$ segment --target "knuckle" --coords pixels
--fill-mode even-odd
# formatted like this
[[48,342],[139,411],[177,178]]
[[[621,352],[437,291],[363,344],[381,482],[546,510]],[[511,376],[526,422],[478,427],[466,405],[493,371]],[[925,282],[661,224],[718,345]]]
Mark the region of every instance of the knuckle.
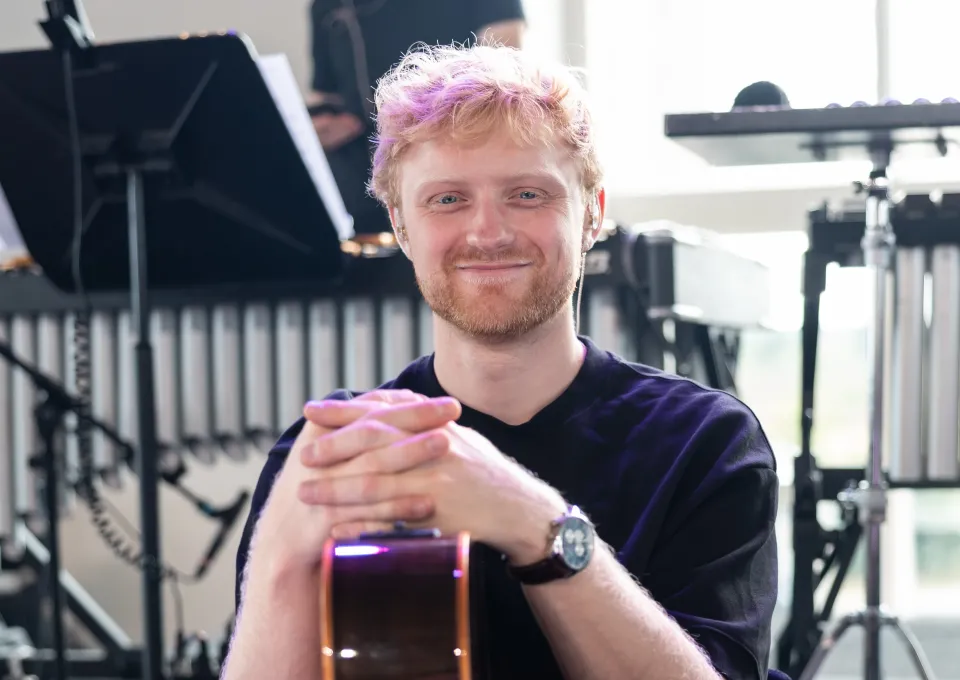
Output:
[[382,477],[374,474],[369,474],[362,477],[360,492],[361,501],[369,502],[377,498],[380,493],[382,485]]
[[301,482],[298,486],[298,497],[304,502],[313,502],[317,494],[316,485],[314,481],[310,480],[306,480]]
[[328,458],[332,453],[331,437],[327,436],[321,436],[314,439],[309,446],[305,447],[304,453],[308,460],[312,462],[319,462]]
[[381,440],[387,429],[386,424],[374,419],[369,419],[359,422],[358,427],[357,436],[360,446],[364,447],[368,447],[372,446]]
[[392,501],[387,508],[387,515],[390,516],[405,517],[411,515],[415,510],[417,504],[415,500],[410,498],[402,498]]
[[298,450],[299,458],[302,465],[309,465],[315,458],[316,440],[308,440],[301,445]]
[[327,500],[330,490],[328,481],[324,479],[314,479],[306,483],[308,489],[306,492],[311,500],[317,503],[321,503]]
[[316,439],[309,439],[311,440],[304,441],[297,450],[299,462],[304,466],[310,466],[316,459]]
[[437,452],[448,453],[451,448],[452,442],[450,434],[446,431],[442,429],[438,429],[431,434],[434,439],[432,445]]
[[381,452],[377,452],[356,458],[350,462],[355,463],[355,467],[349,472],[353,475],[368,475],[377,474],[388,471],[386,464],[387,462]]
[[404,467],[410,467],[428,458],[428,450],[422,440],[415,439],[404,444],[400,451],[396,452],[400,455],[394,456],[396,463]]
[[406,448],[404,458],[410,462],[434,459],[441,450],[435,447],[443,447],[443,440],[436,437],[431,434],[424,437],[420,437],[411,441]]

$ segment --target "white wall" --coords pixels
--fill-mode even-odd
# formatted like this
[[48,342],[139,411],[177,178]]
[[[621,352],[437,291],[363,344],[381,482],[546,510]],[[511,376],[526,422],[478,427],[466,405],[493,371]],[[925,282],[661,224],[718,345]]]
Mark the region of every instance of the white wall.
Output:
[[[298,81],[306,89],[311,73],[309,66],[309,0],[134,0],[85,0],[84,4],[98,42],[113,42],[225,29],[236,29],[248,35],[261,55],[282,52],[287,54]],[[7,0],[0,11],[0,51],[47,47],[48,43],[37,23],[45,14],[43,0]]]

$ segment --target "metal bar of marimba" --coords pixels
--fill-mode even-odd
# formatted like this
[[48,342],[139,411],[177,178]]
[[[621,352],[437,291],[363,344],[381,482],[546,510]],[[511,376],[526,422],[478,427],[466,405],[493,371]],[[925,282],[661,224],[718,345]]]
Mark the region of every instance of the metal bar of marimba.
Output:
[[[306,400],[319,399],[339,388],[361,391],[372,389],[398,374],[412,360],[433,351],[433,320],[430,308],[418,297],[402,295],[280,300],[272,303],[195,305],[155,308],[150,324],[154,355],[158,437],[163,445],[160,469],[175,469],[181,459],[213,464],[223,456],[234,459],[265,454],[282,431],[300,417]],[[106,309],[93,312],[89,329],[91,410],[96,417],[115,428],[130,444],[137,441],[137,403],[134,338],[129,311]],[[0,361],[0,489],[9,484],[13,494],[0,496],[0,538],[11,531],[16,515],[32,516],[39,512],[36,475],[28,467],[28,458],[39,450],[33,416],[35,390],[29,380]],[[0,338],[8,337],[19,354],[76,393],[73,313],[52,312],[41,315],[18,314],[0,319]],[[589,333],[596,343],[633,358],[633,342],[619,317],[615,293],[602,288],[584,295],[584,310],[589,310]],[[94,431],[90,432],[94,462],[99,477],[120,484],[125,453]],[[74,419],[67,416],[67,433],[62,442],[67,478],[76,479],[79,463]]]
[[936,481],[957,480],[960,476],[960,461],[958,457],[958,417],[960,413],[960,247],[952,245],[941,245],[933,248],[931,253],[932,313],[930,328],[928,409],[928,428],[926,478]]

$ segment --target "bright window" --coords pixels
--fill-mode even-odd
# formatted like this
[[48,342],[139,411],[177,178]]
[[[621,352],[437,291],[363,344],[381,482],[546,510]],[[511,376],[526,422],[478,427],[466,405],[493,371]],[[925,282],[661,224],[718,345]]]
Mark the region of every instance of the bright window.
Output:
[[[772,269],[771,301],[774,312],[769,330],[747,332],[742,339],[738,375],[739,396],[756,412],[777,454],[783,490],[780,524],[784,580],[782,599],[788,596],[789,573],[793,558],[788,536],[792,506],[793,458],[800,449],[800,402],[802,298],[801,291],[802,256],[807,244],[804,233],[735,234],[724,238],[740,252],[765,261]],[[821,297],[820,333],[817,361],[813,450],[822,467],[858,467],[866,465],[868,444],[866,333],[871,292],[869,273],[862,268],[828,268],[826,292]],[[955,616],[960,586],[960,492],[898,490],[892,494],[883,546],[884,600],[903,616]],[[863,606],[863,543],[847,577],[838,606],[838,613]],[[834,514],[835,506],[826,502],[823,507],[825,523]]]
[[950,97],[960,100],[960,86],[957,82],[956,55],[956,29],[960,22],[960,4],[954,0],[910,0],[910,2],[891,1],[890,30],[890,78],[891,96],[903,102],[911,102],[920,98],[935,102]]
[[811,0],[801,3],[778,0],[736,0],[727,3],[710,0],[652,0],[648,2],[622,2],[618,0],[590,0],[587,12],[587,62],[590,86],[600,118],[601,148],[613,192],[648,192],[688,186],[694,189],[715,182],[711,175],[743,177],[742,189],[778,180],[790,183],[791,173],[806,173],[807,169],[784,166],[773,169],[741,168],[705,169],[703,162],[663,136],[663,117],[667,112],[728,111],[740,89],[759,80],[771,80],[782,87],[795,107],[819,107],[834,102],[849,104],[857,100],[876,101],[874,0]]

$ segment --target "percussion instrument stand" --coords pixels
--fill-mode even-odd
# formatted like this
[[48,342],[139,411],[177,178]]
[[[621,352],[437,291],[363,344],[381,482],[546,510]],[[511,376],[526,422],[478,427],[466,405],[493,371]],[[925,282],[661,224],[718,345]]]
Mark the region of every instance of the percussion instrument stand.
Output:
[[871,377],[869,392],[869,448],[868,465],[864,480],[840,499],[854,502],[860,509],[866,537],[866,596],[865,609],[845,615],[820,642],[799,680],[811,680],[844,633],[854,626],[862,626],[864,630],[864,680],[881,680],[880,633],[884,627],[891,627],[904,643],[920,678],[931,680],[934,676],[916,638],[895,615],[883,611],[881,600],[881,529],[886,517],[888,490],[882,466],[883,403],[885,390],[884,359],[884,340],[887,311],[887,282],[892,266],[896,242],[890,219],[889,185],[887,174],[892,147],[871,148],[874,168],[867,183],[857,183],[858,192],[866,193],[865,232],[861,242],[865,265],[873,274],[873,311],[868,330],[868,367]]
[[57,455],[56,441],[66,415],[79,408],[79,403],[62,390],[56,383],[20,359],[7,344],[0,341],[0,357],[27,374],[38,390],[38,398],[34,411],[35,422],[42,445],[42,452],[31,461],[31,465],[42,469],[46,518],[47,522],[46,542],[49,558],[46,565],[50,602],[50,621],[54,662],[54,677],[58,680],[67,679],[66,645],[63,616],[64,612],[61,578],[61,561],[58,493],[60,488],[59,472],[63,460]]

